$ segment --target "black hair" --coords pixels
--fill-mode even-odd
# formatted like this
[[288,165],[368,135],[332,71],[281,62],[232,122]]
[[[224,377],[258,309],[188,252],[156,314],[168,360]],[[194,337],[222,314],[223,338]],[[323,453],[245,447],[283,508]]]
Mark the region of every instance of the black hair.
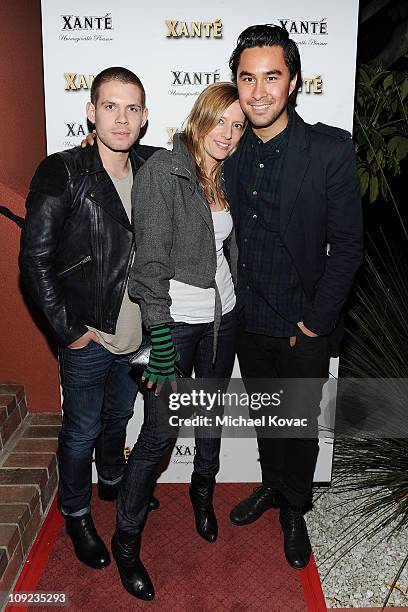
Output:
[[94,79],[92,83],[90,95],[92,104],[96,106],[100,88],[102,84],[114,80],[118,81],[124,84],[128,84],[128,83],[136,85],[141,90],[141,97],[142,107],[144,108],[146,104],[146,97],[145,90],[142,83],[135,73],[124,67],[109,67],[100,72]]
[[238,67],[241,55],[245,49],[249,48],[278,45],[282,47],[284,54],[285,63],[289,71],[291,80],[297,75],[300,80],[301,64],[299,52],[296,42],[290,38],[286,29],[275,25],[266,24],[262,25],[253,25],[244,30],[239,36],[237,41],[237,45],[232,54],[229,61],[229,66],[232,72],[234,81],[236,81]]

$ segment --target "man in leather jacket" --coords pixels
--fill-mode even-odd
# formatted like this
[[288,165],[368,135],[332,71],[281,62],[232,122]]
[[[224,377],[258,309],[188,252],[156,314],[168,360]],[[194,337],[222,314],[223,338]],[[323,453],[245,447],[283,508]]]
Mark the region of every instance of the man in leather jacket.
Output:
[[59,441],[59,504],[78,558],[87,565],[98,569],[110,564],[110,556],[93,523],[90,506],[92,457],[94,450],[98,479],[98,492],[101,499],[111,500],[115,498],[125,467],[123,452],[128,421],[131,417],[138,388],[128,363],[129,355],[139,347],[141,340],[140,307],[129,299],[127,281],[134,254],[134,241],[131,220],[131,192],[134,174],[144,161],[132,148],[148,118],[143,85],[135,74],[124,68],[107,68],[94,79],[86,114],[96,130],[96,147],[78,147],[51,155],[40,164],[32,180],[26,204],[27,214],[22,235],[20,261],[22,277],[37,305],[45,316],[58,343],[60,374],[63,396],[63,418]]

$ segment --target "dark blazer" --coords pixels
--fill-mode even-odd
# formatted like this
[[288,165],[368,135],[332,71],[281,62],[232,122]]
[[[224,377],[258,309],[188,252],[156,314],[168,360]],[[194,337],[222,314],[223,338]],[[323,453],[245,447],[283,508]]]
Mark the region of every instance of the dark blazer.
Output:
[[[356,170],[354,147],[348,131],[318,123],[314,125],[306,124],[297,113],[293,110],[289,127],[288,142],[283,168],[280,208],[280,236],[290,254],[309,302],[303,317],[304,325],[319,335],[328,335],[333,331],[339,320],[341,310],[352,284],[353,278],[362,261],[363,245],[360,187]],[[239,194],[239,169],[241,144],[236,153],[226,161],[224,168],[225,182],[235,228],[239,236],[241,211],[247,204]],[[327,244],[331,247],[327,256]]]

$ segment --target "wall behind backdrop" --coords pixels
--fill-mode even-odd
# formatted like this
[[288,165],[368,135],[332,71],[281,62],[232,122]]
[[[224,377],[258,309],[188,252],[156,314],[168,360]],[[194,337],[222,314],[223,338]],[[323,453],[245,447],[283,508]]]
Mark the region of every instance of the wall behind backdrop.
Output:
[[[298,110],[305,120],[312,123],[319,121],[351,130],[353,113],[356,45],[358,17],[358,0],[340,3],[335,0],[291,0],[243,5],[236,9],[236,5],[225,0],[208,0],[204,3],[187,0],[157,0],[151,5],[123,0],[80,0],[42,0],[44,76],[48,154],[77,145],[87,132],[85,109],[93,76],[108,66],[122,65],[136,72],[146,88],[150,122],[143,142],[147,144],[170,147],[173,133],[182,125],[198,94],[210,83],[230,79],[228,60],[240,32],[253,23],[272,23],[285,26],[299,45],[302,59],[303,86],[298,98]],[[255,440],[229,440],[223,440],[220,480],[259,480],[259,470]],[[188,438],[176,446],[168,468],[161,479],[171,481],[189,480],[194,449],[194,442]],[[315,480],[330,480],[331,448],[329,441],[322,441]],[[128,428],[128,444],[133,445],[140,424],[141,407],[137,401],[137,411]],[[332,363],[332,375],[337,375],[337,363]],[[240,375],[236,367],[234,376]]]
[[[0,40],[0,112],[2,119],[0,123],[0,204],[5,205],[20,217],[25,215],[25,199],[28,192],[28,186],[37,166],[46,154],[42,51],[41,14],[40,0],[3,0],[0,4],[1,35]],[[41,319],[28,298],[23,297],[19,280],[18,257],[20,238],[20,228],[5,217],[0,217],[0,270],[1,288],[0,311],[0,383],[10,382],[25,383],[29,411],[56,411],[59,407],[58,367],[53,350],[44,334]]]

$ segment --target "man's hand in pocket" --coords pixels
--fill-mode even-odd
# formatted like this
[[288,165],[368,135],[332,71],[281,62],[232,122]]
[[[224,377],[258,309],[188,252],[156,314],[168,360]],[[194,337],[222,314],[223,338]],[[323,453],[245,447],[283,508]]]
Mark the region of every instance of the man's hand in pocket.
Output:
[[99,343],[99,340],[96,334],[92,331],[89,330],[79,338],[69,345],[68,346],[69,349],[79,349],[84,348],[92,341]]
[[297,323],[298,326],[302,332],[304,334],[310,337],[317,337],[318,335],[306,327],[302,321]]

